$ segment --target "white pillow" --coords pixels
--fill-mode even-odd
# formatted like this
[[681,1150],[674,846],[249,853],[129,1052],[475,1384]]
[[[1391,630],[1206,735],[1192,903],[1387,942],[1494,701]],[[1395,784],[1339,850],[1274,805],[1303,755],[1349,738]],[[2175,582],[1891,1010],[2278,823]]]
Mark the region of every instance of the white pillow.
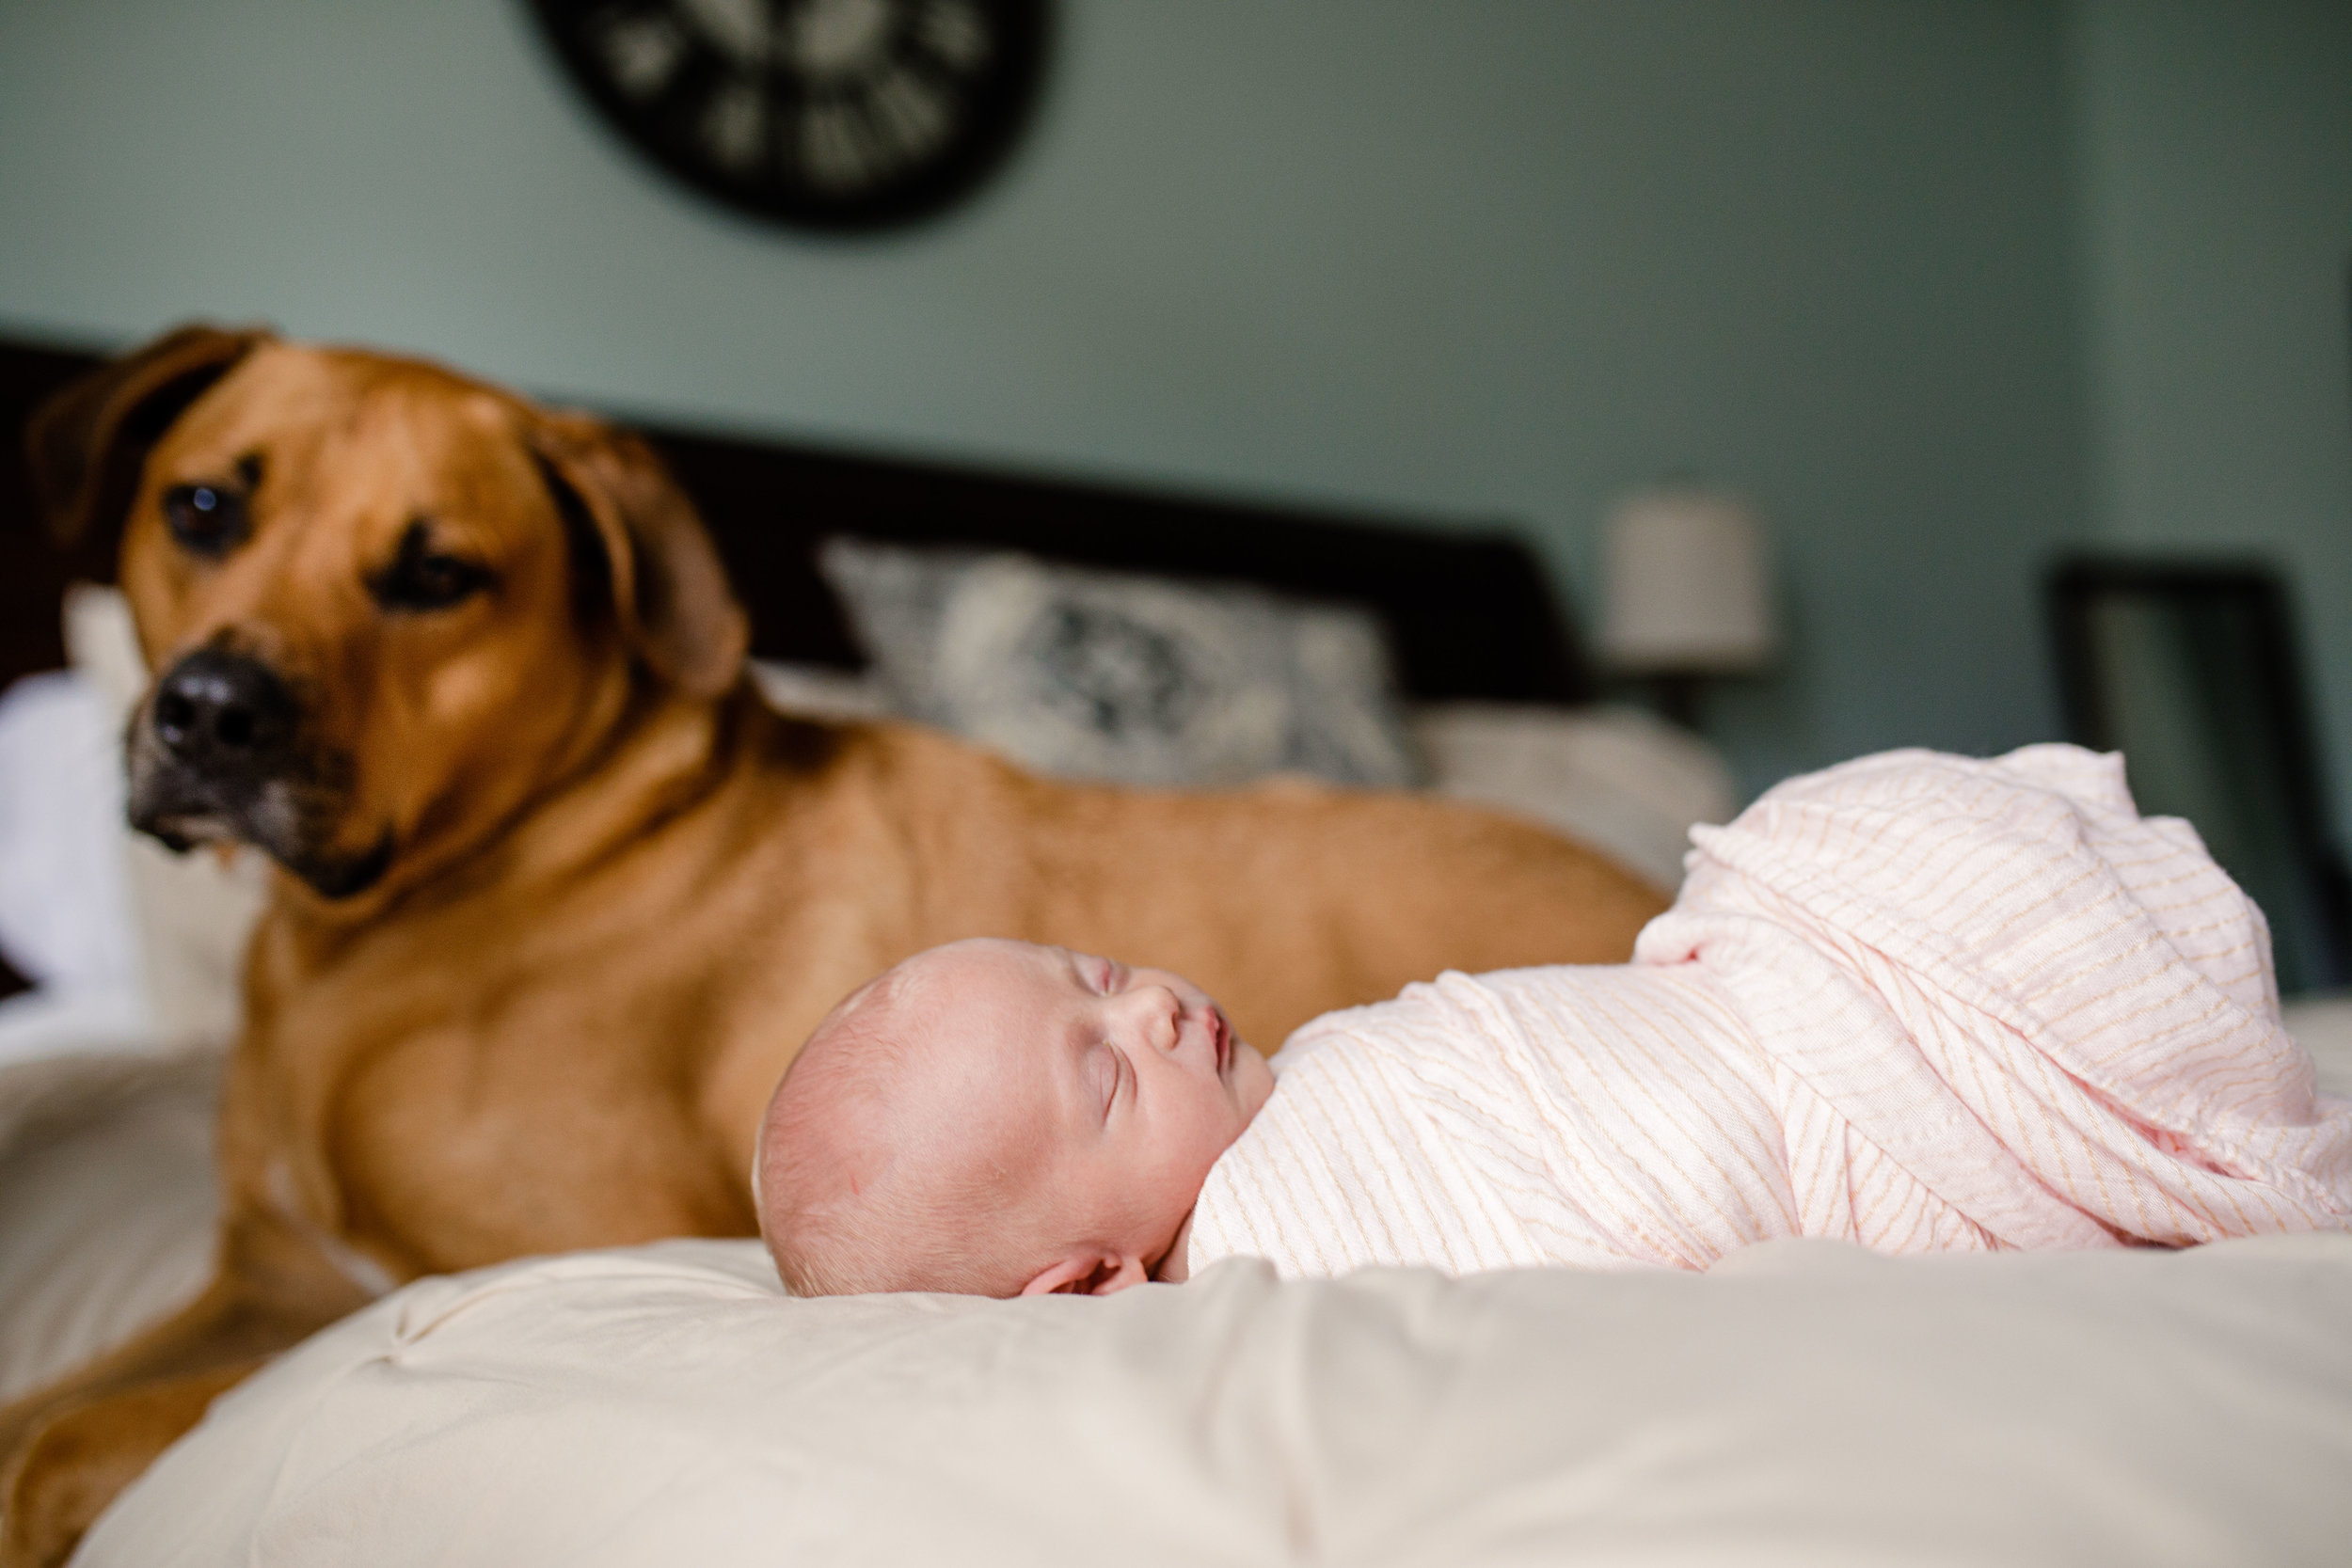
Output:
[[190,1568],[233,1562],[624,1568],[654,1563],[1258,1564],[1298,1563],[2183,1564],[2342,1562],[2352,1528],[2352,1236],[2233,1241],[2192,1252],[1880,1259],[1832,1242],[1778,1243],[1737,1255],[1710,1275],[1525,1271],[1454,1280],[1401,1270],[1283,1286],[1251,1260],[1106,1298],[786,1300],[756,1243],[685,1243],[546,1259],[417,1284],[317,1337],[224,1400],[97,1524],[76,1568]]
[[1229,784],[1288,769],[1348,784],[1398,786],[1413,783],[1419,773],[1396,707],[1384,632],[1366,611],[1295,601],[1244,584],[1195,582],[1044,562],[1014,552],[910,548],[836,538],[820,550],[819,564],[901,712],[980,741],[1045,772],[1148,784]]
[[123,799],[120,721],[93,682],[84,674],[61,671],[24,677],[0,694],[0,952],[24,977],[55,992],[129,991],[138,987],[138,957],[132,930],[129,885],[121,850]]
[[1700,737],[1638,710],[1615,707],[1563,708],[1541,705],[1463,702],[1424,705],[1412,717],[1414,737],[1430,765],[1431,787],[1440,793],[1521,814],[1601,848],[1668,894],[1680,885],[1691,826],[1728,821],[1738,806],[1731,778],[1720,756]]
[[754,658],[749,664],[755,684],[771,705],[783,712],[818,719],[854,720],[887,717],[894,712],[888,691],[871,672],[848,672],[817,665]]
[[80,584],[69,590],[63,610],[72,670],[20,684],[34,694],[33,721],[0,730],[0,938],[14,957],[23,943],[40,990],[0,1004],[0,1062],[65,1049],[222,1048],[242,1022],[242,956],[266,896],[266,857],[248,849],[173,855],[123,821],[120,736],[148,679],[127,604],[117,590]]

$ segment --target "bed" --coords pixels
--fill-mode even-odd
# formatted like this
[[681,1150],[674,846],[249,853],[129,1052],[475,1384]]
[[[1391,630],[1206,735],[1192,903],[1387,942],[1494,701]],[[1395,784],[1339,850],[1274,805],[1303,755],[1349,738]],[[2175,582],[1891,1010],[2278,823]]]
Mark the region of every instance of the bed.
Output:
[[[101,1522],[79,1562],[140,1566],[326,1561],[364,1565],[866,1562],[1408,1563],[2338,1563],[2352,1542],[2352,1237],[2234,1242],[2188,1252],[1883,1259],[1832,1243],[1772,1243],[1701,1275],[1531,1271],[1452,1280],[1407,1270],[1279,1285],[1262,1264],[1226,1262],[1187,1286],[1149,1286],[1107,1299],[784,1298],[757,1243],[691,1242],[532,1260],[413,1286],[316,1338],[227,1399]],[[114,1113],[49,1146],[35,1185],[55,1192],[72,1165],[137,1174],[152,1243],[198,1220],[203,1170],[201,1082],[163,1072],[113,1086]],[[20,1160],[10,1164],[7,1224],[21,1224]],[[2328,1059],[2344,1085],[2348,1038]]]
[[[403,1291],[320,1336],[230,1397],[107,1515],[78,1560],[90,1564],[755,1561],[2339,1561],[2352,1541],[2352,1237],[2230,1243],[2193,1253],[1886,1261],[1830,1243],[1774,1243],[1701,1275],[1582,1275],[1549,1270],[1453,1281],[1403,1270],[1290,1286],[1244,1262],[1104,1301],[785,1300],[755,1243],[697,1242],[523,1261]],[[683,432],[653,433],[707,516],[753,613],[760,676],[780,703],[848,714],[907,705],[871,668],[821,562],[825,539],[993,552],[1361,607],[1386,636],[1400,721],[1421,784],[1553,821],[1671,887],[1684,829],[1733,805],[1722,764],[1693,736],[1605,705],[1536,560],[1509,533],[1446,519],[1369,518],[1071,483]],[[170,1307],[202,1278],[212,1213],[210,1118],[253,869],[129,847],[112,822],[110,736],[141,678],[118,599],[64,588],[109,576],[103,541],[61,558],[35,541],[16,468],[0,471],[0,682],[40,671],[45,729],[0,724],[0,882],[36,889],[29,930],[74,886],[118,878],[116,911],[75,916],[94,938],[31,947],[48,983],[0,1002],[0,1400],[37,1386]],[[0,420],[90,363],[76,352],[0,346]],[[2338,1091],[2352,1089],[2352,1026],[2323,1006],[2294,1022]],[[8,784],[9,736],[26,736],[41,788]]]

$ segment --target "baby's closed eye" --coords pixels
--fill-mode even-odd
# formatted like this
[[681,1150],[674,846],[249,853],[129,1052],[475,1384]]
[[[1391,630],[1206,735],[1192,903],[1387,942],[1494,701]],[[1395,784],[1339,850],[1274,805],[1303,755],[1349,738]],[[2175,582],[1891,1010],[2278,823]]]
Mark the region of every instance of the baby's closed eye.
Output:
[[1122,1074],[1119,1053],[1107,1041],[1097,1045],[1088,1053],[1087,1079],[1096,1097],[1104,1119],[1107,1118],[1116,1101]]

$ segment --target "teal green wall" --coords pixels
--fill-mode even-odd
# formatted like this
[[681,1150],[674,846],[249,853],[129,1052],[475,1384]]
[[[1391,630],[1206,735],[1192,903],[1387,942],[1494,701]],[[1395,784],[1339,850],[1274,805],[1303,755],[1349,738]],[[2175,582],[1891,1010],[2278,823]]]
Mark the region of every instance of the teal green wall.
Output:
[[2090,412],[2088,451],[2095,536],[2119,547],[2268,558],[2287,568],[2295,586],[2341,828],[2352,824],[2352,4],[2307,0],[2227,4],[2184,0],[2093,0],[2072,8],[2068,40],[2081,199],[2081,288]]
[[0,25],[0,327],[124,341],[189,315],[275,320],[293,332],[414,347],[553,393],[800,436],[1516,525],[1545,548],[1565,592],[1586,600],[1593,529],[1613,494],[1666,474],[1692,473],[1753,492],[1777,530],[1792,641],[1774,679],[1719,695],[1707,718],[1748,783],[1893,743],[1993,750],[2055,732],[2034,586],[2045,554],[2080,531],[2090,512],[2067,19],[2054,5],[1867,0],[1071,0],[1050,102],[1008,177],[944,224],[861,245],[794,238],[713,214],[623,156],[564,91],[511,0],[7,0]]

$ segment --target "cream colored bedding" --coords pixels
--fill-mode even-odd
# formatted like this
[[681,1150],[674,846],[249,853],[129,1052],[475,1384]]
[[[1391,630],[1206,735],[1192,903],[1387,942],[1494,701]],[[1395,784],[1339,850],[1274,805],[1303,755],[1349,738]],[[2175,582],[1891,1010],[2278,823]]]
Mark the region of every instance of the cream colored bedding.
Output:
[[217,1056],[77,1053],[0,1068],[0,1403],[40,1386],[113,1346],[197,1292],[208,1275],[217,1196],[212,1166],[213,1128],[219,1068]]
[[783,1298],[756,1243],[688,1243],[553,1259],[417,1285],[325,1334],[228,1399],[100,1522],[79,1568],[335,1563],[345,1568],[617,1568],[644,1564],[1473,1564],[2342,1563],[2352,1547],[2352,1237],[2259,1238],[2191,1251],[1882,1259],[1839,1242],[1779,1242],[1735,1255],[1707,1275],[1532,1270],[1458,1279],[1403,1270],[1279,1285],[1264,1264],[1233,1260],[1184,1286],[1148,1286],[1110,1298]]

